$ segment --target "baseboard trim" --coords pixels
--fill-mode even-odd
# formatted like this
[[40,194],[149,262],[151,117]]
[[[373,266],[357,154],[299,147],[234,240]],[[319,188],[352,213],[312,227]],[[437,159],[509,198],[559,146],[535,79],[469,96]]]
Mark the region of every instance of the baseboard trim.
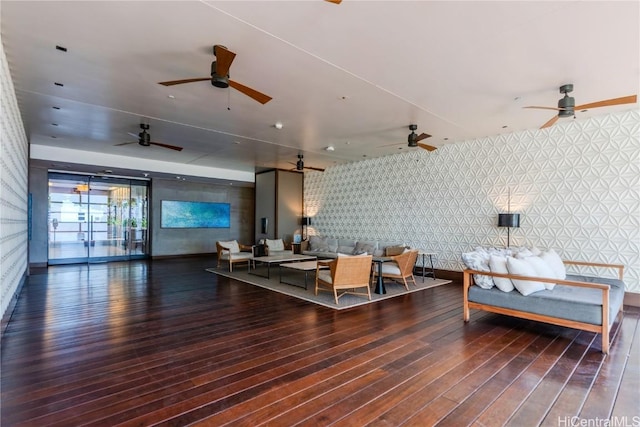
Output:
[[0,322],[0,338],[3,336],[11,318],[14,310],[16,306],[18,299],[25,284],[28,276],[27,271],[25,271],[22,276],[18,285],[4,313]]
[[151,259],[155,260],[170,259],[192,258],[195,257],[210,256],[214,259],[217,255],[216,251],[211,253],[199,253],[193,254],[171,255],[161,255],[151,256]]
[[637,293],[625,292],[623,303],[624,305],[636,307],[640,307],[640,293]]

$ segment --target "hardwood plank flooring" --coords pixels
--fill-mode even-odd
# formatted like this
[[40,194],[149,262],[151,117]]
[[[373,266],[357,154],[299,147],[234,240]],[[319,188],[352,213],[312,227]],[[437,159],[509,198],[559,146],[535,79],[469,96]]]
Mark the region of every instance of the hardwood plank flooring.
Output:
[[462,284],[455,283],[339,312],[203,271],[215,264],[215,259],[203,257],[186,258],[89,265],[56,266],[34,271],[24,287],[1,342],[1,426],[146,426],[150,425],[335,426],[502,426],[570,425],[571,416],[586,420],[640,420],[638,389],[640,385],[640,310],[629,306],[614,325],[610,355],[601,355],[599,335],[472,310],[471,322],[462,322]]

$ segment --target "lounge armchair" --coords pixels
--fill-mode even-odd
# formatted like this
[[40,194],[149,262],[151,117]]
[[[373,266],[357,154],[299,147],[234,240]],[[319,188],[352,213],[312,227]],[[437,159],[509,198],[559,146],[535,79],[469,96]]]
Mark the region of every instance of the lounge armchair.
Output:
[[220,268],[222,261],[229,262],[229,271],[231,272],[233,268],[233,264],[246,262],[250,262],[253,258],[252,251],[252,246],[242,245],[235,240],[231,241],[217,241],[216,243],[218,263],[218,268]]
[[286,245],[282,239],[265,239],[265,243],[267,255],[270,256],[278,255],[287,252],[290,254],[290,247],[288,250]]
[[[392,261],[382,263],[381,270],[382,268],[382,275],[383,279],[388,278],[403,283],[406,289],[409,290],[408,284],[407,280],[411,281],[417,288],[417,285],[413,273],[413,271],[419,251],[417,250],[409,250],[399,255],[391,256]],[[378,274],[377,269],[374,269],[374,279]]]
[[[336,305],[339,304],[338,300],[342,295],[347,294],[366,296],[371,300],[371,296],[369,286],[369,281],[372,262],[372,255],[364,256],[360,255],[358,256],[342,256],[330,261],[318,261],[318,266],[316,272],[316,278],[315,295],[318,295],[318,290],[326,290],[334,293]],[[366,293],[362,292],[355,292],[359,288],[366,288]],[[323,266],[329,266],[329,270],[321,269]],[[343,291],[338,295],[339,290]]]

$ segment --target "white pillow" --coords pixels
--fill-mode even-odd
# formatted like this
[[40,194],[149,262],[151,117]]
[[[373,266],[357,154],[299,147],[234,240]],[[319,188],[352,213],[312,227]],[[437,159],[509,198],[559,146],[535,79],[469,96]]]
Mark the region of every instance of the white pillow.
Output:
[[[535,276],[540,277],[554,279],[556,278],[555,274],[551,267],[540,257],[536,256],[533,256],[523,259],[532,266],[535,272]],[[555,286],[555,283],[549,283],[543,282],[546,289],[552,290]]]
[[[489,256],[487,252],[475,251],[474,252],[462,253],[461,257],[467,268],[478,271],[490,272],[489,265],[488,266]],[[476,285],[484,289],[491,289],[494,285],[493,278],[490,276],[475,274],[474,279]]]
[[[536,273],[532,265],[523,260],[517,259],[513,257],[507,257],[507,268],[510,274],[526,276],[535,277]],[[543,282],[526,280],[512,279],[512,282],[516,289],[522,294],[526,296],[539,291],[545,290],[545,286]]]
[[231,241],[220,241],[219,243],[223,248],[228,249],[230,253],[234,254],[240,252],[239,243],[235,240]]
[[560,256],[552,248],[547,251],[542,253],[540,256],[547,264],[551,268],[555,275],[554,277],[557,279],[564,280],[566,279],[566,268]]
[[266,239],[266,246],[272,251],[283,251],[285,250],[284,243],[282,239],[276,239],[270,240],[272,239]]
[[[494,255],[490,255],[489,266],[492,272],[504,274],[509,274],[507,267],[507,261],[506,257],[502,256]],[[511,280],[507,278],[493,277],[494,284],[499,289],[504,292],[510,292],[515,288]]]

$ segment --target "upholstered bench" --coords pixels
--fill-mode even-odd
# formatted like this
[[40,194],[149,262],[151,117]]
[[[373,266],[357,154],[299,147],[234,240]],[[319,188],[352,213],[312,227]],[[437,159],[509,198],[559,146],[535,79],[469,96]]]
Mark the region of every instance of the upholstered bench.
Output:
[[[585,267],[612,268],[618,270],[618,278],[594,277],[579,275],[567,275],[565,279],[536,277],[467,269],[463,271],[463,286],[464,290],[463,311],[464,321],[469,321],[470,309],[476,309],[593,332],[602,334],[602,353],[609,353],[609,333],[614,322],[623,305],[625,286],[623,280],[623,265],[568,261],[564,261],[564,265],[576,265]],[[525,295],[516,290],[505,292],[496,287],[486,289],[474,284],[474,275],[489,276],[494,279],[498,278],[555,284],[554,288],[541,290]]]

